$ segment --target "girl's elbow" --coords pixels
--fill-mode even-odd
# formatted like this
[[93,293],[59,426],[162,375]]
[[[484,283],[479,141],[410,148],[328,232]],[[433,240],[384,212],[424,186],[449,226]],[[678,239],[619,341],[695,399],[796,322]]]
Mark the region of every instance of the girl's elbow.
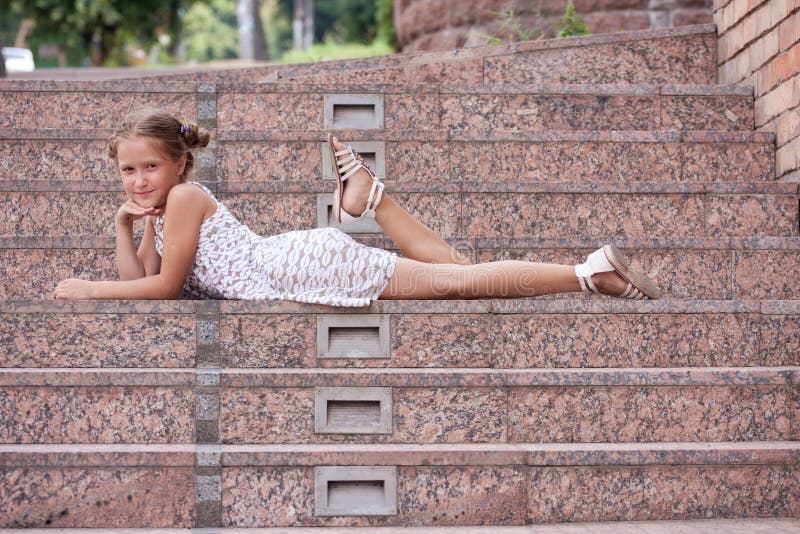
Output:
[[160,298],[167,300],[176,300],[181,296],[183,289],[184,281],[180,280],[171,280],[160,275],[155,275],[161,277],[161,283]]
[[176,286],[171,286],[167,289],[166,300],[177,300],[181,296],[183,287],[182,285],[175,287]]

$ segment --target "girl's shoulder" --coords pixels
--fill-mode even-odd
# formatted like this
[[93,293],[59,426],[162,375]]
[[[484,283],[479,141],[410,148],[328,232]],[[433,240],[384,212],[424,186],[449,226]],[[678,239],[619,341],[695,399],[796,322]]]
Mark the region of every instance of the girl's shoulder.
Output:
[[215,213],[217,209],[217,201],[207,190],[198,183],[192,182],[184,182],[173,187],[169,192],[168,199],[174,195],[181,197],[182,201],[189,201],[192,203],[202,203],[203,207],[203,215],[202,220],[205,221]]

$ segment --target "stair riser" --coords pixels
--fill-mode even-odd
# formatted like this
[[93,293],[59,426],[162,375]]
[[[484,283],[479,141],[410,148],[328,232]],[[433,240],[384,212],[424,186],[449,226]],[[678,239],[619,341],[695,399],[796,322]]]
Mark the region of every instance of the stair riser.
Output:
[[0,390],[0,412],[7,423],[0,427],[0,443],[194,443],[194,420],[195,396],[191,387],[131,387],[109,386],[87,387],[5,387]]
[[[649,194],[594,193],[397,193],[392,195],[398,203],[444,238],[631,236],[636,237],[733,237],[756,236],[790,237],[798,235],[798,202],[796,194],[749,194],[657,193]],[[108,192],[0,192],[0,235],[13,236],[114,235],[114,215],[125,199],[124,194]],[[313,228],[317,225],[317,194],[310,193],[219,193],[218,197],[238,219],[260,235],[271,235],[288,231]]]
[[[753,105],[751,95],[694,95],[618,94],[611,93],[570,95],[506,94],[384,94],[384,126],[395,129],[536,131],[561,130],[749,130],[753,128]],[[159,106],[189,121],[198,115],[197,93],[77,92],[3,92],[5,114],[0,119],[0,129],[73,128],[114,128],[128,111]],[[216,100],[218,126],[221,131],[262,130],[319,130],[331,128],[324,123],[325,93],[244,93],[222,92]],[[47,113],[33,112],[46,109]]]
[[[751,250],[747,251],[678,249],[662,250],[632,251],[635,265],[642,267],[651,275],[668,298],[691,299],[788,299],[797,298],[796,280],[800,277],[800,253],[792,250]],[[0,298],[9,299],[49,298],[58,281],[72,277],[100,280],[118,279],[113,249],[80,249],[76,250],[15,248],[0,250],[0,268],[5,276],[0,281]],[[482,262],[512,259],[573,265],[582,262],[591,249],[478,250],[477,260]],[[576,298],[571,293],[554,298]]]
[[[477,178],[488,181],[566,181],[577,180],[600,181],[686,181],[711,182],[724,180],[761,181],[774,180],[774,146],[766,143],[617,142],[570,141],[536,142],[460,142],[454,141],[412,142],[385,141],[386,177],[393,180],[416,180],[447,181]],[[117,182],[120,175],[115,163],[106,157],[106,141],[68,140],[0,140],[0,150],[9,156],[0,161],[0,179],[105,180]],[[225,181],[316,180],[322,178],[322,147],[320,143],[295,141],[276,142],[272,141],[250,142],[225,141],[218,144],[216,171],[211,171],[218,181]],[[197,151],[196,157],[213,157],[213,150]]]
[[[520,314],[498,315],[462,314],[391,314],[389,358],[317,358],[317,314],[221,314],[218,322],[220,364],[226,368],[325,368],[360,367],[557,368],[791,366],[800,364],[800,318],[792,315],[730,314],[726,313],[676,314]],[[196,366],[198,319],[192,314],[41,314],[0,314],[0,339],[6,348],[3,368],[85,367],[123,368],[190,368]],[[562,330],[573,332],[569,339],[552,334]]]
[[[397,515],[381,517],[315,517],[314,467],[227,467],[220,470],[222,525],[226,527],[363,526],[394,525],[517,525],[573,521],[658,520],[757,517],[796,517],[800,510],[796,468],[777,465],[706,466],[678,465],[673,466],[603,467],[404,466],[398,468]],[[40,469],[24,468],[1,470],[4,487],[22,498],[3,504],[7,514],[3,527],[111,527],[191,528],[198,509],[192,510],[195,488],[193,467],[155,468],[55,468]],[[75,488],[87,484],[88,489],[79,493],[80,500],[76,499]],[[142,515],[141,510],[156,511]]]
[[[752,98],[748,95],[727,96],[653,95],[534,95],[494,94],[488,95],[386,94],[384,98],[384,124],[387,129],[536,131],[563,130],[749,130],[753,128]],[[324,130],[324,94],[223,94],[218,95],[217,106],[218,127],[221,131],[282,129],[289,130]]]
[[114,313],[91,315],[54,314],[46,315],[34,314],[0,314],[0,338],[5,349],[3,367],[66,367],[183,368],[195,366],[196,338],[196,319],[194,315],[121,314]]
[[198,94],[193,92],[98,92],[94,91],[58,92],[28,92],[2,91],[3,106],[3,112],[0,116],[0,128],[19,128],[34,129],[57,128],[92,129],[102,128],[115,129],[127,113],[136,110],[154,108],[164,109],[186,120],[196,120],[198,112]]
[[193,467],[88,467],[46,467],[34,468],[0,469],[0,505],[4,511],[0,519],[0,528],[52,528],[56,527],[119,528],[151,527],[156,528],[189,528],[194,526],[195,500],[195,475]]
[[314,434],[314,388],[254,388],[220,391],[221,441],[233,444],[260,443],[501,443],[550,442],[567,443],[675,441],[737,441],[790,439],[792,388],[784,386],[729,387],[725,386],[655,387],[620,386],[612,387],[462,388],[392,388],[394,419],[393,433],[389,435],[357,436]]
[[[449,61],[420,64],[393,65],[376,60],[371,64],[323,64],[287,67],[265,75],[268,79],[281,81],[292,80],[306,81],[310,78],[323,83],[427,83],[459,81],[474,83],[627,83],[635,84],[680,83],[712,84],[716,82],[716,66],[714,62],[715,37],[710,34],[663,39],[603,44],[592,46],[538,50],[491,56],[480,60]],[[226,73],[220,73],[219,81],[226,80]]]

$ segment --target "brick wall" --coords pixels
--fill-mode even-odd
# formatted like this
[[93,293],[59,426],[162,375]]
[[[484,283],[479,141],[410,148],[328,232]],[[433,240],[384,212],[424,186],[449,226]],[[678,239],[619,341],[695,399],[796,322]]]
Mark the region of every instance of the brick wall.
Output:
[[800,181],[800,0],[714,0],[714,18],[719,34],[718,48],[719,82],[723,84],[745,84],[754,86],[755,98],[755,125],[758,130],[775,132],[777,140],[776,177],[786,180]]

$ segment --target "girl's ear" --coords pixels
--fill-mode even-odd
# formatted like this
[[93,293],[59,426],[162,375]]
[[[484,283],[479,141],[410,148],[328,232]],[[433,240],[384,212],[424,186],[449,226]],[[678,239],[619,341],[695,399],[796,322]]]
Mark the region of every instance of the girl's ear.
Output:
[[186,154],[183,154],[179,160],[178,162],[179,164],[179,176],[183,177],[184,172],[186,164],[187,158]]

